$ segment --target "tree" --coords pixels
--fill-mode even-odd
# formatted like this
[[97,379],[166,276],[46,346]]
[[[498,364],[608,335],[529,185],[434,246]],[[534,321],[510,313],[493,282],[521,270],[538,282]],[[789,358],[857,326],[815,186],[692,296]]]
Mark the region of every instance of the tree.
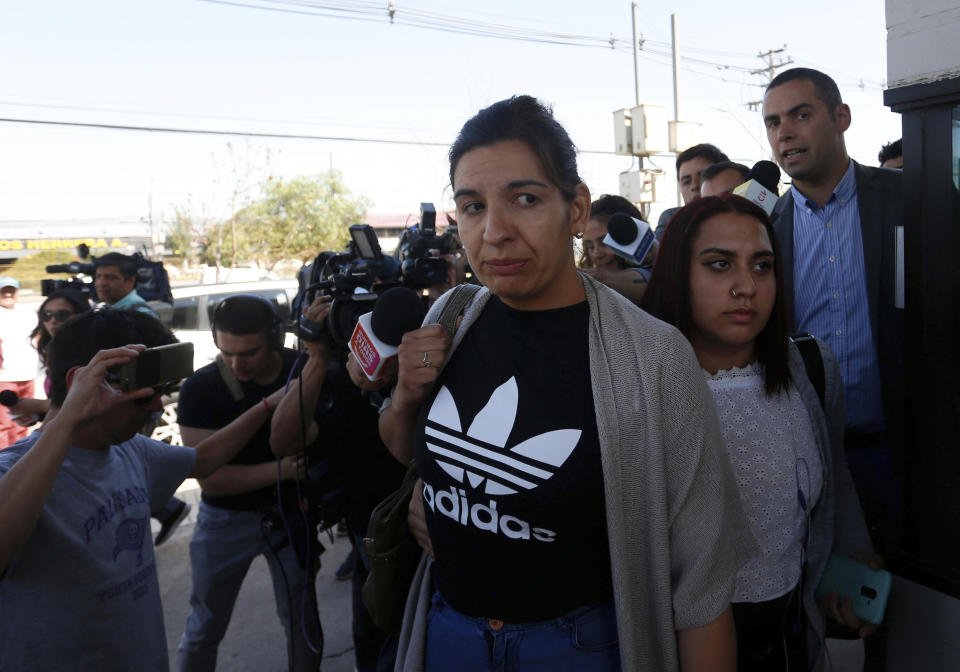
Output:
[[166,243],[174,256],[182,258],[188,263],[197,256],[196,246],[205,246],[205,228],[203,218],[193,213],[189,206],[174,206],[172,218],[167,224]]
[[295,258],[307,262],[322,250],[343,250],[349,238],[348,225],[361,223],[371,202],[365,196],[355,196],[342,184],[340,172],[333,170],[314,177],[298,177],[287,181],[268,179],[263,186],[263,196],[235,214],[232,219],[236,224],[236,236],[222,241],[224,257],[237,251],[240,257],[248,256],[270,270],[281,260]]

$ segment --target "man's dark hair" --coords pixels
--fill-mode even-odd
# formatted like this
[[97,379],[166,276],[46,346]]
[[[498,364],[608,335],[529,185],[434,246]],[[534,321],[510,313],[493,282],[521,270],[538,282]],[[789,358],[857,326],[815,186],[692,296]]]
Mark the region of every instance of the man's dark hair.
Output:
[[244,294],[225,297],[217,306],[211,316],[211,324],[214,330],[238,336],[259,333],[263,333],[269,336],[274,329],[278,321],[277,313],[270,301],[260,296]]
[[736,162],[728,161],[721,161],[710,165],[701,172],[701,180],[705,181],[714,177],[727,170],[733,170],[738,172],[743,182],[747,181],[750,170],[747,166]]
[[135,276],[137,266],[136,261],[130,256],[115,252],[112,252],[96,258],[94,263],[95,267],[108,266],[117,266],[124,279],[129,279]]
[[707,143],[701,143],[688,148],[678,155],[676,161],[676,169],[679,177],[679,171],[682,164],[694,159],[701,157],[706,158],[711,164],[724,161],[729,161],[729,157],[713,144]]
[[597,218],[606,221],[613,215],[619,213],[623,213],[640,220],[645,220],[639,209],[631,202],[622,196],[608,194],[604,194],[591,203],[589,219]]
[[651,278],[640,307],[650,314],[676,327],[688,338],[694,328],[691,291],[691,268],[692,242],[698,236],[702,223],[720,213],[737,213],[751,216],[758,220],[766,230],[772,246],[776,284],[775,302],[770,318],[756,339],[757,358],[763,369],[766,393],[770,395],[787,390],[790,379],[788,348],[789,320],[782,276],[781,257],[775,232],[765,211],[746,199],[730,194],[700,198],[681,208],[672,218],[663,235]]
[[506,141],[513,140],[525,143],[539,159],[547,175],[568,201],[573,201],[576,186],[582,182],[577,170],[576,149],[566,130],[557,122],[549,108],[532,96],[519,95],[495,103],[480,111],[465,123],[449,151],[450,181],[454,187],[454,172],[459,161],[468,151]]
[[879,153],[878,158],[879,164],[882,166],[885,162],[902,156],[902,138],[887,144],[883,145]]
[[810,81],[814,86],[817,97],[824,102],[832,118],[833,118],[837,107],[843,104],[840,92],[836,82],[828,75],[815,69],[802,67],[786,70],[772,80],[766,89],[766,92],[791,81],[800,80]]
[[66,374],[73,367],[86,365],[101,350],[119,347],[130,344],[141,344],[152,347],[178,342],[176,338],[161,322],[151,315],[133,309],[123,310],[105,308],[97,311],[90,311],[74,316],[59,327],[47,350],[48,373],[51,380],[50,402],[57,407],[62,405],[67,393]]

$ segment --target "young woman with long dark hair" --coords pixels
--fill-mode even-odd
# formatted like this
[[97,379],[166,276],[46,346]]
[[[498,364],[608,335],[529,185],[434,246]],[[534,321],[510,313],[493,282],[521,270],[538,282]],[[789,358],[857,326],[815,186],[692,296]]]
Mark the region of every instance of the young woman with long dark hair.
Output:
[[831,553],[852,555],[872,549],[843,453],[844,406],[840,369],[828,347],[818,341],[825,381],[823,405],[807,375],[802,356],[789,341],[787,306],[780,277],[779,251],[773,229],[764,210],[739,196],[725,195],[697,200],[675,213],[663,237],[643,306],[651,314],[679,328],[690,341],[714,397],[727,452],[750,525],[760,549],[739,571],[733,609],[737,630],[738,670],[813,670],[824,654],[825,613],[866,637],[875,628],[855,618],[848,598],[841,604],[833,594],[822,609],[813,596]]

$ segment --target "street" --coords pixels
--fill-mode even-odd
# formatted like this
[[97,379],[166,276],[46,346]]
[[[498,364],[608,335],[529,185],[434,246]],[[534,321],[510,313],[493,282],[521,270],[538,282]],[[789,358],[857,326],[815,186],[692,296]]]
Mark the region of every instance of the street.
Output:
[[[285,672],[287,668],[286,646],[282,627],[276,613],[274,594],[266,562],[262,556],[254,560],[238,597],[229,628],[219,650],[218,669],[228,672]],[[321,568],[316,581],[319,608],[325,638],[323,672],[351,672],[354,668],[352,632],[351,581],[336,581],[334,574],[341,561],[349,553],[350,545],[346,537],[335,537],[333,544],[325,534],[321,541],[327,550],[321,557]],[[155,550],[163,608],[171,670],[176,669],[177,647],[189,609],[190,579],[189,542],[194,530],[199,492],[194,481],[187,481],[177,495],[194,505],[190,514],[165,543]],[[158,523],[153,521],[155,535]]]

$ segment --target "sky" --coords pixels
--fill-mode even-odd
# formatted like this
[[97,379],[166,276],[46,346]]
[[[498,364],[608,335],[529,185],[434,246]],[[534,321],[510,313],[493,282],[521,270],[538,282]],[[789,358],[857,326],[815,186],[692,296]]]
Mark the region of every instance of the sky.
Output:
[[[286,139],[119,130],[0,121],[0,223],[109,218],[169,219],[176,207],[206,218],[226,217],[233,205],[256,196],[261,181],[339,170],[348,189],[371,199],[373,214],[416,214],[422,201],[434,202],[439,210],[451,207],[446,149],[465,120],[485,105],[521,92],[547,101],[580,149],[580,173],[594,195],[618,192],[619,173],[637,167],[632,157],[614,156],[613,110],[635,105],[630,2],[623,0],[563,1],[314,0],[36,0],[29,2],[4,1],[0,33],[0,118],[127,126],[317,136],[342,139]],[[676,12],[682,63],[679,82],[681,120],[703,123],[703,138],[747,165],[770,156],[759,113],[745,104],[762,98],[763,77],[748,72],[765,66],[758,53],[787,46],[777,57],[831,73],[852,109],[853,123],[846,135],[849,154],[860,162],[874,166],[880,145],[900,137],[900,118],[882,104],[886,73],[886,36],[883,2],[810,0],[799,6],[764,7],[736,0],[723,3],[695,1],[639,3],[641,103],[662,105],[673,119],[670,15]],[[667,171],[664,201],[653,206],[653,216],[676,203],[672,156],[644,160]],[[523,38],[500,39],[482,32]]]

